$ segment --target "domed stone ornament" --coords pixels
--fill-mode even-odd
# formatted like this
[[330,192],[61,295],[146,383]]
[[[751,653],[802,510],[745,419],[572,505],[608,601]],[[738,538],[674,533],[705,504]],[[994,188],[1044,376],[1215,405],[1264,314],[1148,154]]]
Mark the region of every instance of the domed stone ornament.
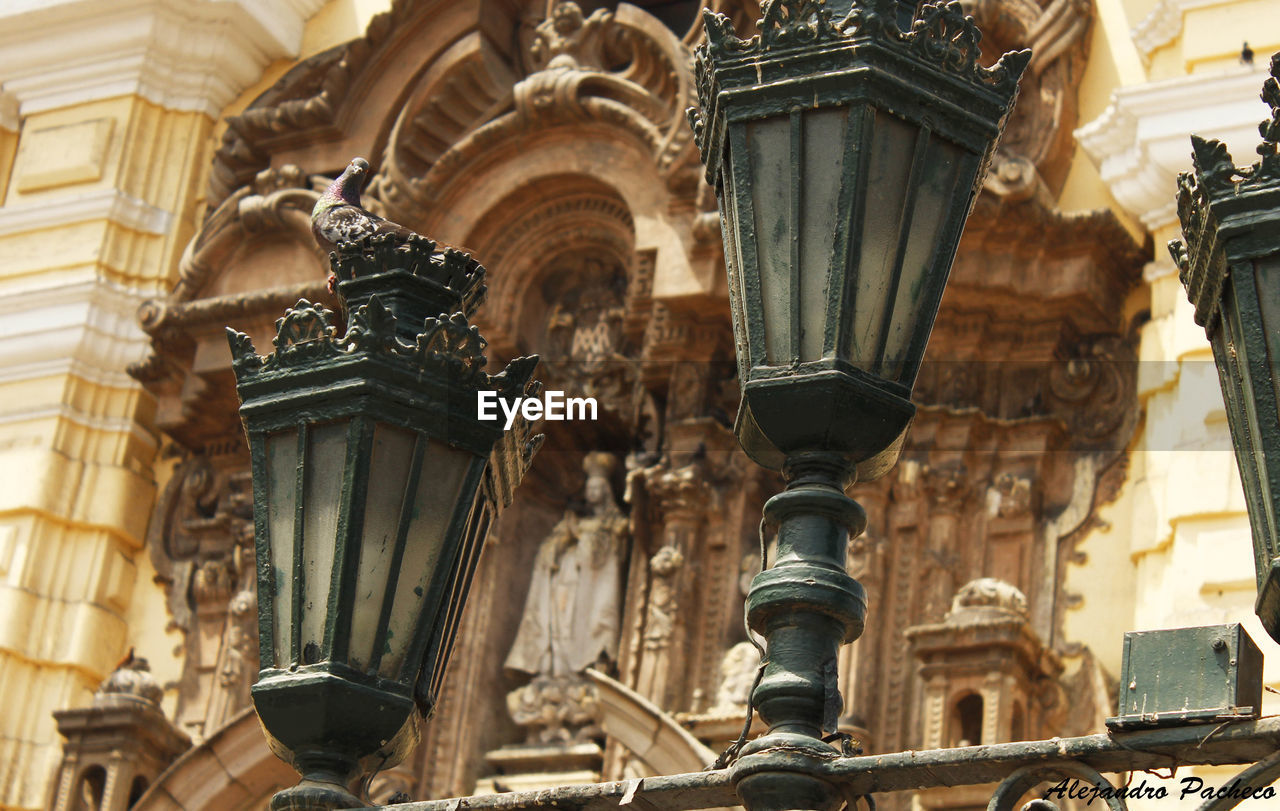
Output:
[[976,609],[993,609],[1017,615],[1023,618],[1028,617],[1028,608],[1027,599],[1021,591],[1011,584],[998,578],[984,577],[968,582],[959,589],[953,599],[951,611],[949,617]]

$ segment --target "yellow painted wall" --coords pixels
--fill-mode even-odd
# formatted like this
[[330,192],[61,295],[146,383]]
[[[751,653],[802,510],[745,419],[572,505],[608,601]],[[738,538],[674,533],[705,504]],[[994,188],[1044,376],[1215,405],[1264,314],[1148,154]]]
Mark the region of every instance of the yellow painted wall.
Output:
[[[181,675],[181,634],[169,628],[170,618],[144,543],[158,486],[167,480],[171,463],[156,463],[161,439],[154,430],[154,399],[123,374],[125,362],[139,359],[142,345],[134,311],[143,298],[164,294],[174,283],[180,255],[194,233],[221,117],[243,108],[290,65],[278,60],[219,117],[170,108],[130,93],[22,113],[17,132],[0,126],[0,292],[9,301],[32,301],[33,322],[8,312],[0,338],[14,332],[31,345],[33,358],[48,343],[91,357],[94,342],[120,342],[122,357],[112,368],[94,368],[51,352],[43,367],[28,370],[10,358],[0,368],[0,670],[0,809],[42,809],[62,750],[52,711],[89,704],[94,690],[130,647],[149,659],[158,682],[172,686]],[[328,47],[361,31],[378,4],[335,0],[304,37],[312,50]],[[47,326],[65,315],[73,337]],[[104,316],[103,297],[117,302]],[[173,710],[172,688],[165,705]]]
[[[1175,221],[1148,230],[1128,211],[1121,217],[1137,236],[1150,238],[1153,249],[1142,292],[1150,317],[1141,332],[1137,394],[1144,413],[1132,446],[1129,475],[1117,501],[1100,512],[1105,525],[1080,544],[1088,563],[1070,568],[1066,588],[1085,597],[1067,617],[1066,637],[1086,643],[1114,676],[1119,674],[1122,632],[1241,621],[1265,654],[1267,683],[1280,681],[1280,655],[1252,612],[1255,590],[1248,521],[1212,356],[1202,328],[1198,327],[1164,244],[1181,233]],[[1178,82],[1249,74],[1238,55],[1247,36],[1261,66],[1280,45],[1280,3],[1263,0],[1227,0],[1186,11],[1177,37],[1144,56],[1128,33],[1168,0],[1098,0],[1099,14],[1089,68],[1081,85],[1082,124],[1103,116],[1116,101],[1115,88],[1169,88],[1168,103],[1178,104]],[[1074,209],[1103,205],[1121,209],[1091,158],[1079,151],[1062,201]],[[1154,92],[1134,106],[1137,127],[1171,125],[1159,116],[1186,111],[1149,109],[1160,95]],[[1209,784],[1222,785],[1238,770],[1196,770]],[[1172,801],[1130,801],[1131,809],[1181,807]],[[1193,122],[1196,131],[1213,136],[1221,122],[1207,118]],[[1264,696],[1264,712],[1275,712],[1275,695]],[[1206,103],[1194,93],[1186,93],[1185,105]],[[1135,149],[1125,160],[1155,159]],[[1170,201],[1176,192],[1172,174],[1166,176]],[[1258,91],[1267,74],[1254,68]],[[1235,154],[1239,163],[1252,162],[1252,154]],[[1162,782],[1176,798],[1178,782]],[[1189,149],[1183,169],[1190,169]]]

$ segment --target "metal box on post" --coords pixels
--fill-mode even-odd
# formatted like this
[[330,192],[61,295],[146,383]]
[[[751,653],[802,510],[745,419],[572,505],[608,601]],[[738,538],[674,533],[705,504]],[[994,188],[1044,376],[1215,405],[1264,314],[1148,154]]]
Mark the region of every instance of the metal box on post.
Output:
[[1107,719],[1106,726],[1114,730],[1255,718],[1261,713],[1263,658],[1260,650],[1239,623],[1221,625],[1125,633],[1118,716]]

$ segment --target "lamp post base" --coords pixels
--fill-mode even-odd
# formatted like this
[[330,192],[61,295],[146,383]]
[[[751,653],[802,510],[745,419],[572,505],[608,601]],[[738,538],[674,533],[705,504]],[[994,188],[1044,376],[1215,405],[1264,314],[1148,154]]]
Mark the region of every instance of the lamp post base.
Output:
[[339,809],[363,808],[367,805],[347,789],[359,771],[357,762],[334,752],[318,752],[313,750],[302,753],[294,759],[294,766],[304,777],[298,784],[275,794],[269,804],[270,811],[335,811]]
[[365,803],[349,792],[339,776],[314,772],[302,780],[298,785],[278,792],[272,798],[269,805],[270,811],[332,811],[366,807]]
[[822,765],[838,757],[839,753],[821,740],[800,734],[788,733],[770,733],[747,744],[733,766],[732,779],[739,796],[749,811],[788,811],[792,809],[805,809],[809,811],[836,811],[843,801],[843,794],[837,785],[816,776]]

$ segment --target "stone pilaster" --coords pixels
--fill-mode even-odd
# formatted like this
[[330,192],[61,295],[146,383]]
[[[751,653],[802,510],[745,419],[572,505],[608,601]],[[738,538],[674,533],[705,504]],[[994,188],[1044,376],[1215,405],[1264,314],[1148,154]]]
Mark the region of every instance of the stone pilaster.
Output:
[[226,108],[273,60],[298,54],[305,20],[321,5],[320,0],[218,1],[207,0],[55,0],[39,3],[9,3],[0,12],[0,127],[0,250],[6,258],[0,277],[0,575],[0,676],[9,706],[21,708],[0,718],[0,809],[42,807],[59,754],[53,710],[83,706],[130,642],[143,643],[164,681],[176,675],[161,602],[141,551],[154,496],[159,435],[153,426],[154,401],[124,370],[143,357],[147,342],[135,315],[142,300],[167,290],[197,216],[202,175],[212,155],[216,122]]

